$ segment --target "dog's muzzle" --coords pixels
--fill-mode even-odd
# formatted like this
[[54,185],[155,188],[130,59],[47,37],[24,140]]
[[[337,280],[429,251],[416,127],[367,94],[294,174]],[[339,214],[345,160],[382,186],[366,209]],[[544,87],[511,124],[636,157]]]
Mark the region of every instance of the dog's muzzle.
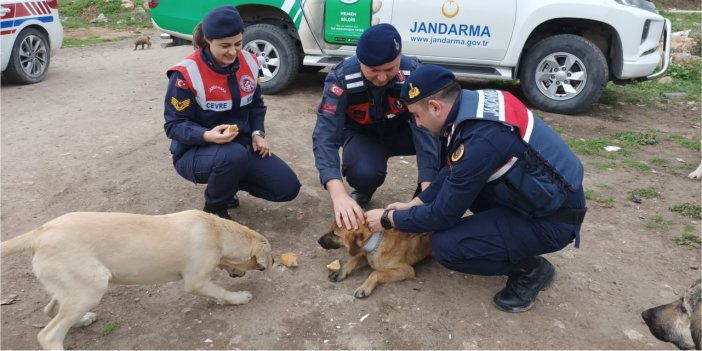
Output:
[[235,278],[243,277],[246,273],[245,271],[236,271],[238,272],[231,271],[233,272],[229,272],[230,277]]
[[319,238],[318,242],[320,246],[327,250],[340,248],[342,246],[336,241],[336,237],[332,232],[324,234],[322,237]]

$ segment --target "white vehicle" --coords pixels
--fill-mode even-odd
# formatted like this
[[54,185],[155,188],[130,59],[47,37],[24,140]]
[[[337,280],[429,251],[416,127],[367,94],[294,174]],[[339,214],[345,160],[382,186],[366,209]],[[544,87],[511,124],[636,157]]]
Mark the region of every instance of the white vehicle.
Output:
[[207,11],[222,4],[231,4],[238,8],[247,25],[244,35],[245,47],[259,58],[263,72],[262,87],[266,93],[275,93],[290,85],[300,66],[308,70],[333,65],[354,54],[356,41],[365,28],[378,23],[390,23],[397,28],[403,39],[403,54],[417,56],[422,62],[443,65],[459,76],[504,79],[519,79],[524,93],[532,105],[542,110],[561,113],[576,113],[585,109],[598,100],[608,81],[623,83],[660,77],[669,64],[670,21],[659,15],[653,3],[648,0],[414,0],[207,0],[196,2],[184,0],[150,0],[149,4],[154,25],[180,42],[192,39],[192,29]]
[[18,84],[30,84],[42,81],[46,76],[50,63],[50,56],[61,47],[63,40],[63,28],[58,15],[58,0],[0,0],[0,47],[3,78]]

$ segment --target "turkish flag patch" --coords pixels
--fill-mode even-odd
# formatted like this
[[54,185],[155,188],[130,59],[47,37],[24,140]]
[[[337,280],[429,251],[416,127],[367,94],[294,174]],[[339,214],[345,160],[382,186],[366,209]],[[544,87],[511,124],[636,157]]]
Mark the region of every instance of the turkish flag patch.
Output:
[[185,80],[181,79],[177,79],[176,83],[176,87],[183,89],[188,89],[188,86]]
[[343,94],[344,90],[338,86],[334,84],[330,89],[330,91],[334,94],[338,96],[340,96]]

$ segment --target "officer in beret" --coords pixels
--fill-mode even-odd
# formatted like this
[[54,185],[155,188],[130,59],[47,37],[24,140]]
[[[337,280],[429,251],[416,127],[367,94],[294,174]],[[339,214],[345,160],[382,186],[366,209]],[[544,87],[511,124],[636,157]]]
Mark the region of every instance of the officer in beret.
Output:
[[[561,250],[575,239],[575,247],[579,247],[579,235],[586,210],[586,205],[582,183],[583,168],[578,158],[552,129],[508,92],[492,90],[462,90],[451,72],[438,66],[423,65],[404,84],[402,94],[418,124],[441,138],[441,172],[428,188],[408,203],[393,203],[386,208],[368,211],[366,219],[371,229],[376,231],[393,228],[408,232],[434,232],[431,241],[433,253],[438,262],[451,270],[478,275],[508,275],[506,286],[494,296],[493,303],[501,310],[508,312],[522,312],[531,309],[539,292],[551,285],[555,278],[555,267],[541,255]],[[473,215],[463,217],[468,209]]]
[[[376,189],[382,185],[387,173],[388,157],[402,155],[417,155],[419,187],[427,187],[438,171],[438,141],[425,130],[418,128],[400,97],[400,90],[404,82],[420,64],[419,60],[401,54],[402,40],[396,29],[391,24],[378,24],[367,29],[359,39],[355,55],[333,67],[326,77],[322,99],[317,111],[317,120],[313,135],[313,151],[321,183],[328,191],[332,199],[337,225],[357,229],[356,215],[363,221],[363,206],[369,202]],[[354,190],[349,197],[342,180],[342,174]],[[343,144],[343,151],[340,163],[339,149]]]
[[272,153],[265,131],[264,122],[266,110],[258,82],[259,66],[255,57],[242,49],[244,22],[234,6],[220,6],[209,12],[195,29],[193,39],[197,50],[167,71],[169,81],[165,101],[165,133],[171,140],[170,149],[176,171],[184,178],[195,183],[206,184],[204,210],[230,220],[228,208],[238,206],[237,192],[242,189],[253,196],[276,202],[290,201],[296,197],[301,185],[296,175],[286,163]]

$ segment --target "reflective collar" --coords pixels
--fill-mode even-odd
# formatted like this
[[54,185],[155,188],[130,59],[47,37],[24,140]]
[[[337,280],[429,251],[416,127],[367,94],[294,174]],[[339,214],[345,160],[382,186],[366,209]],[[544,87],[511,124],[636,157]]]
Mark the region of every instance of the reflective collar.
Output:
[[384,231],[377,231],[379,232],[374,232],[371,237],[367,240],[363,247],[363,250],[368,254],[372,254],[379,246],[382,240],[384,235]]

